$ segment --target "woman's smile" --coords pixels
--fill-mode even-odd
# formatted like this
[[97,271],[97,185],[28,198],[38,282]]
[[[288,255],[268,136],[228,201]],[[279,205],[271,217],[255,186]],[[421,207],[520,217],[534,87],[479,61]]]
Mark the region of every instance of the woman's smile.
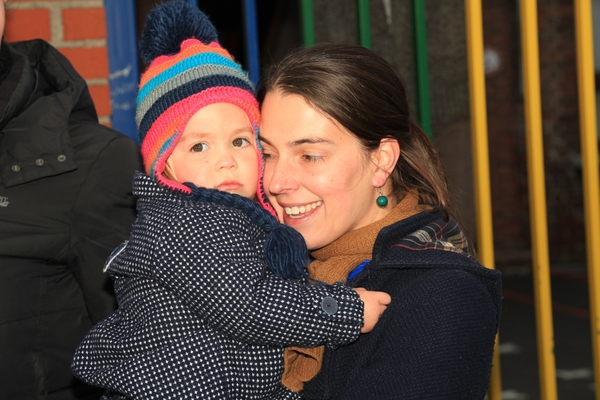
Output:
[[283,207],[284,211],[287,217],[294,219],[302,218],[308,215],[311,211],[316,209],[322,205],[322,201],[316,201],[318,202],[310,203],[305,205],[297,206]]

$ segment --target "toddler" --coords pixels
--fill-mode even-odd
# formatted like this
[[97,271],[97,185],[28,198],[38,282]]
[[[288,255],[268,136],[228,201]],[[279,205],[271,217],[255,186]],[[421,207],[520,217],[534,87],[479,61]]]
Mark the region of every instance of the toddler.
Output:
[[354,341],[361,331],[370,331],[389,302],[388,294],[352,289],[340,283],[332,285],[306,283],[307,250],[299,233],[278,222],[262,188],[262,159],[257,139],[259,112],[252,85],[244,71],[218,43],[216,31],[203,12],[183,1],[174,1],[157,6],[148,16],[141,43],[142,55],[149,66],[141,78],[136,114],[146,174],[138,173],[134,179],[133,193],[138,197],[138,215],[129,240],[117,248],[106,262],[105,271],[113,278],[120,309],[92,329],[80,345],[73,360],[73,373],[85,382],[108,389],[103,399],[295,399],[301,397],[281,384],[284,346],[315,346],[323,343],[333,348]]

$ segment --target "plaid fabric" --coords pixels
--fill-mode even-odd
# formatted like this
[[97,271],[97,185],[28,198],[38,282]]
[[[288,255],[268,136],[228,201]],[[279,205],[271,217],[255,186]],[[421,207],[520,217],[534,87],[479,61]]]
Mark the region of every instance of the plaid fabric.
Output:
[[426,226],[412,233],[401,240],[396,246],[414,250],[439,250],[452,252],[463,255],[469,258],[473,261],[477,260],[469,252],[469,244],[458,223],[453,218],[447,222],[443,221],[443,223],[436,222]]

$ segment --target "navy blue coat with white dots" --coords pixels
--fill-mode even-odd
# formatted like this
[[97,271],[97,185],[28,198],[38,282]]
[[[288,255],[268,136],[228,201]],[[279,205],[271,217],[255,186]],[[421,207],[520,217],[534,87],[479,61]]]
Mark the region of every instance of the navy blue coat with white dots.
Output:
[[[285,280],[269,271],[264,260],[264,242],[268,232],[249,218],[247,211],[267,213],[250,199],[206,189],[195,189],[192,195],[185,196],[160,186],[148,175],[138,174],[134,181],[134,194],[138,196],[138,215],[130,239],[114,251],[104,267],[114,280],[119,306],[118,310],[91,330],[77,349],[72,366],[75,376],[90,384],[106,388],[106,398],[165,399],[291,399],[300,397],[280,384],[283,367],[283,348],[290,345],[313,346],[323,343],[332,348],[357,340],[363,320],[363,306],[355,291],[341,284],[327,286],[307,283],[302,280]],[[236,196],[243,207],[225,206],[216,202],[215,195]],[[338,311],[324,310],[324,304],[333,301]]]

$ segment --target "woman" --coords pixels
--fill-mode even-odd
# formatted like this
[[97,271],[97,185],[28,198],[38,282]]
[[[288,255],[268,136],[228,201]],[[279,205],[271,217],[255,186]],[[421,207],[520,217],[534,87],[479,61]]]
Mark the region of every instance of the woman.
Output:
[[48,43],[41,40],[7,43],[3,40],[6,0],[0,0],[0,302],[0,399],[52,398],[57,399],[100,398],[102,391],[76,381],[71,372],[71,360],[78,344],[92,326],[110,314],[116,306],[112,285],[101,269],[113,249],[127,238],[136,215],[135,200],[131,192],[131,183],[135,170],[143,168],[137,145],[127,137],[99,124],[93,102],[84,79],[79,76],[67,59]]
[[309,269],[314,280],[331,283],[346,279],[353,286],[388,292],[393,300],[372,332],[361,336],[354,344],[331,350],[288,348],[283,383],[300,392],[305,399],[429,399],[452,398],[483,399],[488,388],[495,335],[498,327],[501,303],[500,273],[483,267],[476,259],[455,219],[446,181],[438,156],[425,134],[411,119],[404,86],[391,65],[377,54],[360,46],[341,44],[322,44],[292,52],[264,76],[259,96],[262,105],[261,139],[265,152],[265,186],[284,223],[296,229],[303,235],[314,259]]

